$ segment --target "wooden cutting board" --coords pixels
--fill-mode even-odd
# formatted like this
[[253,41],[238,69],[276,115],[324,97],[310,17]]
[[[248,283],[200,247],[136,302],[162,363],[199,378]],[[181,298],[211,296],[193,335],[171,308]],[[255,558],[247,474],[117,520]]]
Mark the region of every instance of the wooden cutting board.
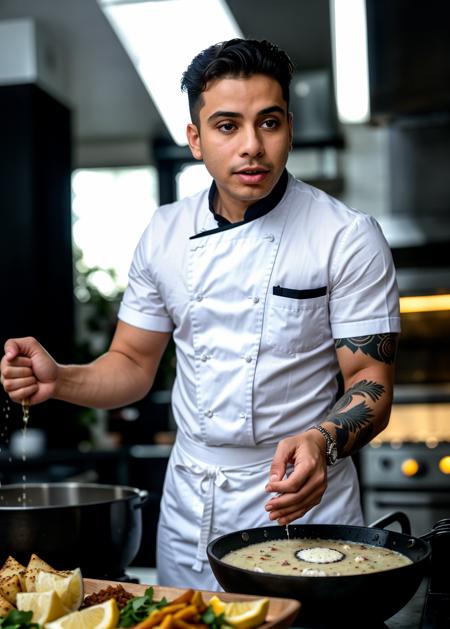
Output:
[[[301,605],[298,601],[291,599],[269,597],[269,607],[266,622],[259,627],[259,629],[286,629],[291,626],[299,611]],[[84,578],[85,596],[99,591],[111,585],[122,585],[124,589],[136,596],[143,595],[149,585],[130,583],[120,583],[112,581],[100,580]],[[262,597],[240,594],[211,592],[201,590],[204,600],[207,604],[212,595],[217,595],[223,600],[228,602],[235,601],[254,600]],[[183,593],[186,589],[173,588],[153,585],[155,601],[165,597],[169,602]]]

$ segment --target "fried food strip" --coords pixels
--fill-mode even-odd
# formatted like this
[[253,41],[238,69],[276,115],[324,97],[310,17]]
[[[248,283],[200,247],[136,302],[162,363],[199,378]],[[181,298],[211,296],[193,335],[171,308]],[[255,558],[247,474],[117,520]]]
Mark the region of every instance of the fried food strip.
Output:
[[181,609],[175,613],[174,618],[174,619],[185,620],[191,619],[195,617],[198,619],[198,610],[196,606],[192,604],[190,604]]
[[155,627],[159,627],[165,629],[171,629],[172,624],[173,614],[168,614],[163,618],[160,614],[160,610],[151,613],[149,617],[145,619],[133,627],[133,629],[150,629]]
[[154,610],[150,615],[138,624],[134,626],[134,629],[150,629],[154,627],[158,626],[162,624],[164,619],[167,615],[173,616],[174,613],[186,607],[186,603],[181,603],[175,604],[171,603],[163,608],[158,610]]
[[204,601],[202,595],[200,591],[195,591],[190,602],[191,604],[195,605],[197,609],[200,614],[206,611],[207,607],[208,607]]
[[202,629],[207,628],[207,625],[205,625],[201,623],[194,623],[196,624],[185,622],[184,620],[178,619],[174,619],[173,622],[173,626],[172,624],[173,629]]
[[176,598],[170,603],[171,605],[181,603],[190,603],[192,602],[192,598],[194,595],[194,590],[192,589],[188,589]]

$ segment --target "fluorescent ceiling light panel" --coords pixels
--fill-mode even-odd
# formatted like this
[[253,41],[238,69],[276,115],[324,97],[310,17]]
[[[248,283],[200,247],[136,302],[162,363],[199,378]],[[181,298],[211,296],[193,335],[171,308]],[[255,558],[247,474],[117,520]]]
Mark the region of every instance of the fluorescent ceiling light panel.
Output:
[[365,0],[330,0],[333,47],[333,57],[336,92],[336,99],[339,118],[343,123],[362,123],[368,121],[370,112],[369,95],[366,16]]
[[215,43],[236,37],[242,37],[242,33],[224,0],[97,0],[130,57],[153,100],[175,142],[181,146],[187,144],[186,133],[186,125],[190,120],[187,95],[181,92],[180,83],[182,75],[193,58],[202,50]]

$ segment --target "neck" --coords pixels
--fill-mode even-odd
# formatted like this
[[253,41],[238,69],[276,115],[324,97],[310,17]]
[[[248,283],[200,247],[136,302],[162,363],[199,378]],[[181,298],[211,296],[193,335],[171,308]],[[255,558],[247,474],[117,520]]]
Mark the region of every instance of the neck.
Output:
[[216,209],[215,208],[216,213],[222,216],[226,219],[232,223],[243,221],[247,207],[233,208],[229,208],[225,207],[219,196],[217,196]]

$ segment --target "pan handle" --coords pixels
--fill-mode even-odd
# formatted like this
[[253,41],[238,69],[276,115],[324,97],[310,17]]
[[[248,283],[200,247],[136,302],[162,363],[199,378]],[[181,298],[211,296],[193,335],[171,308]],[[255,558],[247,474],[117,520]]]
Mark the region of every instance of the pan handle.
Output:
[[426,541],[429,541],[436,537],[444,537],[450,536],[450,518],[446,518],[439,521],[434,525],[433,524],[432,530],[425,534],[420,536],[420,538]]
[[138,494],[139,502],[133,505],[133,508],[136,509],[142,508],[150,499],[151,495],[148,491],[144,489],[140,489]]
[[384,528],[392,523],[396,523],[400,524],[402,534],[411,535],[411,525],[408,516],[403,512],[393,512],[382,517],[369,525],[369,528]]

